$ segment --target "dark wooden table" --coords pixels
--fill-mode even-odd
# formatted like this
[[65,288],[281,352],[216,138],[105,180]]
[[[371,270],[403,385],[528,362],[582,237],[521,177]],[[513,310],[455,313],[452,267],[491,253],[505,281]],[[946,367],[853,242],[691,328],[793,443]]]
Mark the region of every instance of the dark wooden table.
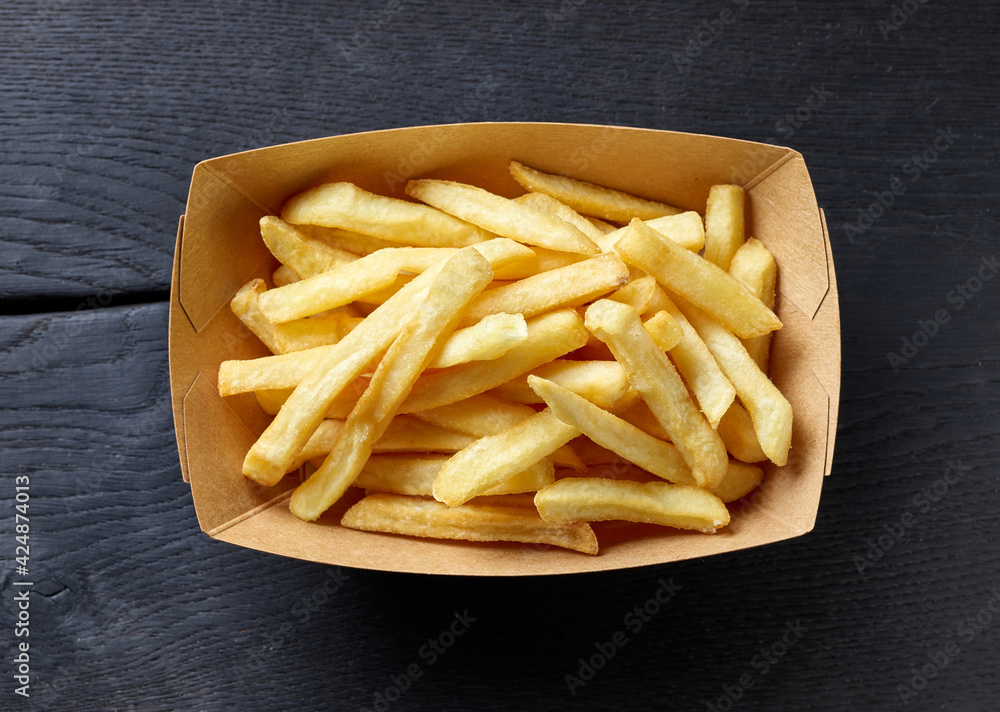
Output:
[[[234,2],[106,3],[48,0],[0,7],[0,470],[4,477],[3,664],[0,709],[13,710],[615,709],[620,710],[986,710],[1000,707],[1000,433],[1000,279],[996,279],[1000,234],[998,6],[991,2],[719,2],[686,6],[561,0],[483,5],[395,0],[367,4]],[[446,122],[495,120],[571,121],[692,131],[789,145],[804,154],[830,226],[843,311],[843,384],[836,455],[813,533],[784,543],[704,560],[607,574],[511,580],[440,578],[331,568],[239,549],[201,535],[178,464],[168,392],[167,301],[175,230],[195,162],[241,149],[363,130]],[[19,637],[15,526],[17,486],[30,496],[29,637]],[[678,589],[669,603],[637,628],[627,616],[666,583]],[[28,698],[17,695],[18,643],[30,642]],[[589,678],[582,687],[567,683],[567,674]],[[628,645],[607,645],[623,632]]]

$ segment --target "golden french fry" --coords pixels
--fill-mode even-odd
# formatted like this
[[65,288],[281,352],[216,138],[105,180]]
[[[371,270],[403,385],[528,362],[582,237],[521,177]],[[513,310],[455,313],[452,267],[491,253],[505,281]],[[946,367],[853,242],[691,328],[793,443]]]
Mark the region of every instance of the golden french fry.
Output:
[[306,236],[320,241],[336,249],[359,256],[367,255],[380,249],[399,247],[401,242],[387,240],[353,231],[338,228],[315,225],[298,224],[293,226]]
[[266,216],[260,219],[260,227],[263,240],[271,252],[280,263],[290,268],[300,278],[306,278],[358,259],[357,255],[328,245],[320,240],[309,237],[287,222],[276,216]]
[[[693,252],[699,252],[705,244],[705,228],[701,217],[697,212],[689,211],[683,213],[642,221],[649,227],[657,232],[666,236],[682,247]],[[604,252],[609,252],[613,250],[614,246],[627,230],[627,226],[622,228],[617,228],[595,240]]]
[[632,279],[622,287],[607,297],[608,299],[632,306],[640,315],[646,312],[657,288],[657,284],[654,278],[645,275],[640,277]]
[[668,238],[649,228],[640,221],[633,221],[623,237],[614,246],[625,262],[649,273],[661,284],[696,305],[742,338],[749,338],[771,332],[781,327],[781,322],[774,313],[731,276],[712,263],[698,255],[682,248]]
[[444,344],[440,352],[432,361],[428,368],[444,368],[473,361],[487,361],[496,359],[527,338],[527,325],[523,314],[497,313],[483,317],[479,322],[465,328],[456,330]]
[[458,507],[449,507],[433,500],[390,494],[372,494],[353,505],[341,518],[341,526],[354,529],[432,538],[478,541],[509,541],[557,546],[590,554],[598,554],[597,538],[588,524],[553,525],[543,521],[535,511],[523,507],[469,504]]
[[650,309],[667,312],[681,329],[681,338],[670,350],[670,358],[684,379],[709,423],[713,428],[717,427],[721,419],[735,399],[735,390],[723,373],[696,331],[662,289],[658,287]]
[[300,277],[290,268],[285,265],[281,265],[272,273],[272,281],[275,287],[279,287],[294,283],[300,280]]
[[587,333],[578,314],[572,308],[539,315],[527,321],[528,337],[498,358],[487,362],[472,362],[458,365],[421,376],[399,412],[413,413],[455,402],[486,391],[580,347],[586,342]]
[[[431,496],[434,480],[449,457],[444,455],[411,454],[407,455],[372,455],[355,481],[354,486],[371,491],[420,496]],[[484,496],[498,496],[507,494],[535,492],[554,481],[554,468],[548,458],[544,458],[486,492]],[[533,500],[526,503],[533,508]]]
[[629,306],[606,300],[598,300],[587,309],[585,320],[587,328],[608,345],[617,360],[624,366],[630,383],[640,394],[691,468],[696,481],[702,486],[712,487],[725,476],[728,460],[724,444],[698,409],[673,366],[643,326],[636,311]]
[[273,325],[274,339],[280,353],[285,354],[337,343],[356,326],[361,322],[362,318],[343,312],[330,313]]
[[470,185],[451,181],[422,179],[408,181],[405,191],[408,195],[498,235],[523,243],[560,251],[596,254],[601,251],[590,238],[573,225],[539,210]]
[[680,341],[683,335],[681,327],[675,318],[668,311],[662,310],[657,312],[643,323],[644,327],[650,334],[659,348],[664,351],[668,351],[674,348]]
[[733,502],[745,496],[758,487],[763,479],[763,470],[759,467],[753,465],[731,460],[726,476],[720,484],[711,491],[725,503]]
[[580,214],[572,208],[556,199],[542,193],[530,192],[513,199],[518,203],[524,204],[570,223],[590,238],[596,242],[599,237],[605,234],[602,229]]
[[[368,386],[370,379],[370,375],[362,375],[346,385],[332,401],[323,417],[330,419],[342,419],[346,418]],[[275,389],[273,390],[261,390],[255,391],[255,396],[260,406],[265,413],[271,415],[277,415],[281,408],[291,395],[294,389]]]
[[578,430],[557,418],[550,410],[546,409],[499,433],[484,437],[452,456],[443,467],[434,482],[433,493],[435,499],[451,506],[459,505],[496,486],[552,453],[580,434]]
[[350,414],[334,447],[321,467],[293,492],[290,503],[291,512],[305,521],[314,521],[339,498],[353,482],[371,454],[373,445],[383,434],[419,375],[430,361],[436,348],[444,341],[459,321],[462,311],[471,299],[489,283],[494,275],[488,261],[472,247],[461,251],[447,261],[428,289],[427,294],[413,318],[405,326],[384,355],[366,391]]
[[551,270],[499,287],[486,290],[470,304],[462,323],[466,325],[477,321],[487,315],[500,312],[521,313],[527,318],[558,308],[581,305],[597,297],[617,289],[628,281],[629,273],[627,266],[615,254],[603,254],[598,256],[560,268]]
[[535,503],[541,517],[549,522],[564,524],[586,521],[620,520],[647,523],[711,533],[728,524],[730,520],[729,512],[718,497],[705,490],[696,487],[658,482],[641,483],[622,480],[571,477],[558,480],[536,494]]
[[640,198],[621,191],[614,190],[583,181],[562,176],[544,173],[513,160],[510,164],[510,171],[515,180],[528,191],[547,194],[583,214],[617,222],[627,222],[633,218],[648,219],[680,213],[680,209],[666,204]]
[[351,183],[340,182],[321,185],[295,196],[284,205],[281,218],[290,223],[318,225],[345,229],[374,236],[392,242],[431,247],[463,247],[489,239],[492,235],[467,222],[429,206],[370,193]]
[[[528,405],[510,402],[487,393],[482,393],[459,401],[414,413],[416,417],[439,426],[478,437],[494,435],[522,422],[537,412]],[[579,472],[586,472],[586,466],[570,445],[565,445],[552,452],[550,458],[555,465],[571,468]]]
[[736,185],[715,185],[710,188],[705,215],[705,258],[728,272],[733,256],[744,242],[744,189]]
[[[768,307],[773,310],[775,301],[776,265],[773,256],[761,242],[755,238],[751,238],[735,253],[729,268],[730,274]],[[743,341],[747,350],[763,372],[768,373],[770,346],[772,334],[768,334]]]
[[749,413],[762,450],[773,463],[780,465],[786,464],[791,441],[792,427],[792,409],[787,400],[760,369],[734,334],[695,306],[686,302],[679,302],[679,307],[692,325],[698,332]]
[[253,279],[242,286],[233,297],[230,304],[233,312],[237,317],[271,352],[276,354],[280,352],[274,333],[274,325],[261,311],[259,305],[259,297],[268,291],[266,283],[261,279]]
[[680,484],[697,484],[690,468],[675,446],[657,439],[611,413],[598,407],[586,399],[548,380],[534,376],[529,376],[529,384],[559,419],[577,429],[596,443],[617,453],[627,460],[664,479]]
[[580,361],[556,359],[536,368],[530,373],[511,380],[491,390],[491,394],[513,402],[529,404],[540,403],[544,401],[529,384],[532,374],[554,382],[606,410],[617,404],[629,389],[629,383],[623,367],[615,361]]
[[747,463],[761,462],[768,459],[766,455],[761,448],[749,414],[743,406],[734,402],[720,420],[718,424],[717,431],[725,444],[728,452],[737,460]]

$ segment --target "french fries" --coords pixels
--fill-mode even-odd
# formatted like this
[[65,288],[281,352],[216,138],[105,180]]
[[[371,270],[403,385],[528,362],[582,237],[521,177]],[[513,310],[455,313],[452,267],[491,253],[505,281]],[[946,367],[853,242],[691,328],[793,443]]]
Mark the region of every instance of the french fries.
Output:
[[290,510],[302,520],[315,522],[352,486],[368,493],[341,518],[341,527],[422,537],[545,544],[596,555],[598,541],[588,522],[616,519],[712,533],[730,523],[726,503],[743,498],[763,481],[765,460],[784,465],[791,442],[791,407],[766,376],[769,334],[782,326],[774,312],[775,264],[769,252],[755,239],[744,243],[743,190],[737,186],[712,187],[705,215],[511,163],[511,175],[531,192],[512,200],[468,184],[426,179],[410,180],[405,191],[417,203],[376,195],[349,183],[327,183],[290,198],[280,215],[260,220],[262,238],[278,262],[271,289],[261,278],[249,282],[232,298],[232,311],[275,355],[248,361],[223,361],[218,370],[218,389],[223,397],[252,392],[273,420],[247,453],[242,473],[262,485],[272,486],[288,473],[302,478],[290,497]]

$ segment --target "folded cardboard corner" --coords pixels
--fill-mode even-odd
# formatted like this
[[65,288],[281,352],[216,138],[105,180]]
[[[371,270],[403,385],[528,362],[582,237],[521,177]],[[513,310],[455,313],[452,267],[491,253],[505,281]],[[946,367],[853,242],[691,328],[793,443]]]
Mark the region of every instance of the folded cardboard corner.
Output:
[[[824,478],[831,471],[840,389],[840,332],[838,295],[829,238],[802,155],[790,149],[712,136],[608,126],[526,123],[483,123],[404,128],[333,137],[260,149],[203,161],[194,170],[186,211],[179,222],[171,289],[169,349],[171,394],[182,474],[191,487],[200,527],[209,535],[237,545],[301,559],[362,568],[426,573],[510,576],[586,572],[650,565],[728,552],[800,536],[814,527]],[[784,325],[773,339],[771,377],[794,407],[793,445],[787,465],[769,468],[763,486],[731,507],[733,523],[715,536],[638,526],[628,538],[611,524],[595,526],[603,547],[600,556],[522,545],[438,541],[352,531],[337,525],[349,498],[314,523],[303,523],[289,513],[286,499],[298,480],[293,477],[270,489],[241,476],[242,457],[269,422],[251,395],[222,399],[216,388],[219,364],[226,359],[257,357],[268,353],[227,308],[235,291],[251,278],[268,278],[275,265],[259,237],[259,218],[278,211],[288,196],[329,180],[349,180],[371,191],[402,198],[405,180],[421,175],[470,182],[511,198],[522,192],[507,172],[511,160],[703,212],[709,188],[716,183],[738,183],[747,188],[747,234],[759,238],[774,255],[779,271],[776,310]]]

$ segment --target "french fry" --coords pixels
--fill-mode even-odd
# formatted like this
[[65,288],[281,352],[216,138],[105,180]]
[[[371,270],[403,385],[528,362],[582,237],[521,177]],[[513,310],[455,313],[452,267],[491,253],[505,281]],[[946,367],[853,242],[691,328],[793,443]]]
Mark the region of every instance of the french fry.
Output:
[[726,272],[698,255],[682,248],[668,238],[649,228],[640,221],[633,221],[626,233],[616,244],[615,248],[626,262],[654,276],[658,282],[697,306],[742,338],[749,338],[771,332],[781,327],[781,322],[773,312]]
[[705,243],[704,254],[706,259],[728,272],[732,258],[744,242],[744,205],[745,195],[742,187],[735,185],[715,185],[710,188],[705,215]]
[[318,225],[346,229],[394,242],[429,247],[464,247],[494,237],[477,227],[432,207],[370,193],[351,183],[340,182],[321,185],[297,195],[285,204],[281,217],[289,223]]
[[547,194],[582,214],[616,222],[627,222],[633,218],[648,219],[680,213],[681,209],[665,204],[640,198],[623,192],[602,187],[595,184],[558,175],[547,174],[513,160],[510,164],[511,175],[525,190]]
[[628,268],[617,255],[605,254],[563,267],[551,270],[499,287],[484,291],[470,305],[463,320],[462,325],[474,323],[485,316],[499,312],[520,313],[526,318],[558,308],[581,305],[597,297],[617,289],[626,283],[629,277]]
[[498,235],[526,244],[544,247],[549,249],[587,254],[597,254],[601,251],[589,237],[571,224],[537,209],[489,192],[477,187],[451,181],[422,179],[408,181],[405,191],[408,195]]
[[[477,437],[483,437],[496,434],[521,422],[534,415],[536,411],[528,405],[510,402],[487,393],[482,393],[459,401],[414,413],[415,417],[445,428]],[[579,472],[586,472],[586,466],[570,445],[565,445],[552,452],[550,458],[555,465],[571,468]]]
[[428,368],[444,368],[473,361],[487,361],[496,359],[527,338],[527,325],[523,314],[497,313],[485,316],[478,322],[465,328],[456,330],[445,343]]
[[[704,224],[700,215],[692,210],[683,213],[642,221],[649,227],[657,232],[666,236],[682,247],[692,252],[699,252],[705,244],[705,231]],[[613,251],[614,246],[627,230],[627,226],[622,228],[617,228],[596,240],[603,252]]]
[[554,382],[604,409],[612,408],[625,394],[630,386],[623,367],[615,361],[580,361],[555,359],[532,370],[532,373],[511,380],[491,390],[491,394],[517,403],[534,404],[545,402],[529,384],[532,374],[537,376]]
[[763,479],[763,470],[757,466],[731,460],[727,474],[721,483],[711,491],[725,503],[733,502],[745,496],[758,487]]
[[622,287],[607,297],[608,299],[632,306],[640,315],[646,312],[654,296],[657,286],[655,279],[647,275],[645,275],[631,280]]
[[403,404],[400,412],[413,413],[455,402],[486,391],[580,347],[586,342],[587,333],[578,314],[572,308],[546,313],[528,320],[528,337],[498,358],[487,362],[472,362],[422,375]]
[[778,465],[786,464],[791,441],[792,427],[792,409],[787,400],[760,369],[734,334],[692,304],[681,301],[678,306],[692,325],[698,332],[749,413],[761,448],[770,460]]
[[279,262],[294,271],[299,278],[304,278],[319,274],[335,267],[352,262],[358,259],[357,255],[331,246],[319,240],[311,238],[277,216],[266,216],[260,219],[261,235],[267,247]]
[[729,512],[719,498],[709,492],[696,487],[658,482],[643,483],[599,478],[573,478],[562,478],[538,492],[535,497],[535,504],[542,518],[552,523],[563,524],[587,521],[617,520],[647,523],[711,533],[727,525],[730,520]]
[[290,503],[291,512],[305,521],[314,521],[338,499],[353,482],[371,453],[373,445],[382,435],[419,375],[430,361],[434,351],[447,337],[457,324],[466,305],[494,276],[487,259],[471,247],[458,253],[447,261],[428,289],[427,294],[413,319],[409,321],[383,357],[367,389],[348,418],[334,448],[319,469],[293,492]]
[[259,304],[259,297],[267,291],[267,286],[263,279],[253,279],[242,286],[233,297],[230,304],[232,311],[243,324],[273,353],[279,353],[279,348],[275,339],[273,325],[260,309]]
[[[773,256],[761,242],[755,238],[750,238],[735,254],[729,268],[730,274],[768,307],[773,310],[775,301],[776,265]],[[768,373],[770,348],[772,334],[768,334],[743,341],[747,350],[764,373]]]
[[384,240],[380,238],[345,229],[316,225],[298,224],[294,227],[307,236],[320,241],[336,249],[360,256],[364,256],[381,249],[398,247],[401,243],[397,241]]
[[725,476],[728,460],[724,444],[696,406],[672,364],[642,325],[638,315],[631,307],[607,300],[598,300],[587,309],[585,320],[587,328],[608,345],[615,357],[625,368],[630,384],[640,393],[691,469],[696,480],[701,486],[712,487]]
[[[331,419],[342,419],[346,418],[370,382],[370,376],[360,376],[345,386],[337,396],[332,401],[323,417]],[[291,395],[294,389],[275,389],[273,390],[261,390],[255,391],[255,396],[260,406],[264,412],[272,416],[277,415],[281,408]]]
[[334,312],[273,325],[274,340],[279,353],[285,354],[337,343],[362,321],[362,318],[343,312]]
[[545,522],[533,510],[522,507],[469,504],[458,507],[449,507],[433,500],[389,494],[372,494],[353,505],[341,518],[341,525],[347,528],[433,538],[478,541],[509,541],[557,546],[590,554],[598,554],[597,538],[588,524],[553,525]]
[[514,199],[515,202],[530,206],[573,225],[590,238],[595,241],[605,233],[602,229],[564,203],[543,193],[529,192]]
[[[367,462],[353,485],[371,491],[431,497],[434,480],[449,456],[425,454],[410,455],[373,455]],[[505,494],[535,492],[554,481],[554,467],[547,457],[543,459],[487,491],[483,496],[496,496]],[[534,508],[533,502],[529,500],[528,505]]]
[[761,462],[768,459],[766,455],[761,448],[750,416],[746,409],[738,403],[734,402],[720,420],[718,424],[717,431],[725,444],[728,452],[737,460],[747,463]]
[[298,281],[301,279],[293,270],[285,265],[280,265],[272,274],[272,282],[275,287],[279,287],[288,285]]
[[697,484],[690,468],[675,446],[652,437],[633,425],[598,407],[586,399],[548,380],[535,376],[529,376],[529,384],[559,419],[577,429],[596,443],[617,453],[627,460],[661,478],[675,483],[693,485]]
[[679,343],[683,335],[680,325],[668,311],[662,310],[657,312],[643,323],[644,327],[649,333],[659,348],[664,351],[670,351]]
[[433,493],[435,499],[450,506],[462,504],[496,486],[552,453],[580,434],[578,430],[557,418],[550,410],[546,409],[499,433],[484,437],[452,456],[444,465],[434,482]]

